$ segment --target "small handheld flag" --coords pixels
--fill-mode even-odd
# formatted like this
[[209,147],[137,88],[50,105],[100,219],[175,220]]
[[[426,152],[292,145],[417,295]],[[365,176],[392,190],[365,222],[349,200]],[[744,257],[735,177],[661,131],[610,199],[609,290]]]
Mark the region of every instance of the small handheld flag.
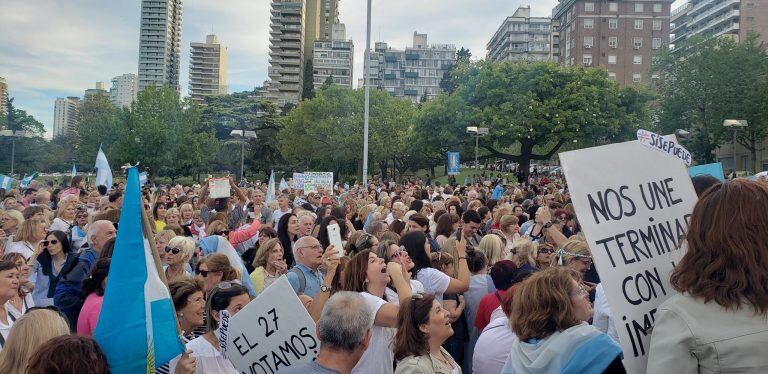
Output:
[[100,145],[96,160],[94,168],[97,169],[96,182],[96,186],[103,185],[109,188],[113,186],[113,180],[112,171],[110,167],[106,157]]
[[77,174],[76,164],[73,161],[73,164],[71,172],[71,177],[73,177],[74,178]]
[[265,202],[268,204],[275,201],[276,200],[275,191],[275,175],[273,170],[270,175],[268,188],[266,194],[265,198]]
[[27,176],[25,174],[25,176],[20,182],[20,187],[25,188],[27,188],[32,181],[38,174],[37,172],[33,172],[31,175]]
[[6,193],[7,192],[11,189],[14,179],[8,176],[4,175],[0,175],[0,188],[5,189]]
[[281,192],[285,190],[289,189],[289,185],[288,184],[283,177],[282,177],[279,185],[279,189]]

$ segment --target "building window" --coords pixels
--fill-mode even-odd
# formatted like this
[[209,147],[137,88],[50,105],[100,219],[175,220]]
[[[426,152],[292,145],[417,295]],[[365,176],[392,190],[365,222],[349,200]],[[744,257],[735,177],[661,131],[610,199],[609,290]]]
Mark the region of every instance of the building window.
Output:
[[614,49],[618,48],[618,38],[616,37],[609,37],[608,40],[608,44],[610,48]]
[[594,12],[594,3],[592,2],[585,2],[584,5],[584,10],[587,12]]
[[617,12],[618,10],[618,3],[614,1],[608,3],[609,7],[609,11],[612,12]]
[[638,55],[634,55],[632,58],[632,63],[636,65],[642,65],[643,63],[643,56]]
[[608,64],[616,64],[617,62],[617,56],[615,55],[608,55]]
[[636,83],[640,83],[642,80],[642,74],[640,73],[633,73],[633,82]]
[[661,13],[662,11],[662,4],[660,3],[657,3],[653,4],[653,12],[656,13]]
[[584,37],[584,48],[588,49],[592,48],[594,42],[594,38],[591,36],[586,36],[588,37]]
[[608,19],[608,28],[611,29],[617,29],[618,27],[618,19],[612,18],[613,19]]
[[592,29],[594,26],[594,19],[584,19],[583,24],[584,28],[587,29]]
[[609,80],[614,81],[616,80],[616,73],[614,72],[608,72],[608,76]]
[[662,43],[662,39],[660,38],[653,38],[652,41],[652,48],[653,50],[657,50],[660,49]]
[[633,37],[633,48],[637,50],[641,48],[642,48],[643,40],[643,38],[641,37]]
[[583,65],[586,66],[591,66],[592,64],[592,55],[590,54],[584,54],[583,57]]
[[642,30],[643,28],[643,20],[641,19],[639,20],[635,20],[634,23],[634,29],[638,30]]
[[662,28],[662,21],[660,20],[653,20],[652,23],[652,29],[655,30],[661,30]]
[[635,11],[637,13],[639,13],[644,11],[644,4],[642,3],[635,3],[635,7],[634,5]]

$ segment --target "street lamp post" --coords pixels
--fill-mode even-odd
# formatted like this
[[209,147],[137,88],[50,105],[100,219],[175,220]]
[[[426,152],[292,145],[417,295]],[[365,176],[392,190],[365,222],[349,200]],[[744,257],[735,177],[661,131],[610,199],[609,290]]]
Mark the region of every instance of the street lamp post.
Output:
[[25,137],[32,137],[26,131],[22,130],[15,130],[17,131],[9,130],[0,130],[0,136],[11,137],[12,142],[11,165],[11,173],[10,171],[11,176],[14,175],[15,151],[15,144],[16,138]]
[[240,180],[242,181],[244,177],[244,150],[246,142],[250,139],[257,139],[256,131],[242,130],[232,130],[229,135],[241,138],[241,161]]
[[737,166],[736,159],[736,149],[737,139],[736,135],[739,128],[744,128],[748,126],[748,120],[725,119],[723,123],[723,127],[732,128],[733,130],[733,168],[734,178],[736,175]]
[[470,126],[466,128],[466,132],[470,134],[475,137],[476,141],[475,150],[475,166],[476,170],[479,170],[479,158],[478,154],[479,144],[479,138],[483,136],[488,135],[490,129],[487,128],[474,126]]

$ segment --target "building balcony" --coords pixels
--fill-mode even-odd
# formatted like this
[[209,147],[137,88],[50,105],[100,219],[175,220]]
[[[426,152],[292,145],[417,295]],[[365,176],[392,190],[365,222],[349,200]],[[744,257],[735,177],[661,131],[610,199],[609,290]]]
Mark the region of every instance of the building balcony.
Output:
[[691,18],[690,19],[689,24],[693,25],[715,16],[722,11],[730,7],[737,9],[740,3],[740,0],[723,0],[718,2],[714,1],[703,1],[695,6],[694,7],[689,14]]
[[408,60],[418,60],[420,59],[420,55],[417,53],[405,53],[405,59]]
[[397,75],[394,73],[387,73],[383,74],[384,79],[397,79]]
[[404,95],[411,96],[417,96],[418,94],[418,90],[414,89],[404,89]]
[[736,22],[739,20],[740,12],[739,10],[732,10],[722,14],[716,18],[710,20],[706,23],[693,26],[690,29],[691,31],[689,35],[693,35],[714,30],[716,30],[724,25],[728,24],[730,22]]
[[407,71],[403,73],[403,76],[406,78],[417,78],[419,77],[419,73],[417,72],[413,72]]

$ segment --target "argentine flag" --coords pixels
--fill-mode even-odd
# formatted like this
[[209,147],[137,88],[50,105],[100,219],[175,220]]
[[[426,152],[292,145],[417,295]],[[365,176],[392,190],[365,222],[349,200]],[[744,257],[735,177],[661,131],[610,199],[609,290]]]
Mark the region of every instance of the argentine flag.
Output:
[[154,373],[156,368],[166,363],[183,352],[183,346],[179,340],[174,308],[168,289],[161,281],[149,243],[142,230],[141,201],[138,172],[134,166],[128,170],[127,183],[111,265],[101,311],[94,337],[106,355],[112,373]]
[[20,181],[20,187],[25,188],[27,188],[32,181],[38,174],[37,172],[33,172],[32,174],[28,176],[25,173],[25,177]]
[[143,186],[147,183],[148,179],[148,175],[147,172],[143,172],[139,174],[139,181],[141,186]]
[[239,271],[241,275],[241,283],[248,289],[249,293],[252,297],[256,297],[257,294],[250,279],[249,273],[243,261],[229,241],[222,237],[217,235],[212,235],[200,240],[199,244],[202,254],[206,255],[214,253],[224,253],[228,258],[231,266]]
[[276,200],[275,195],[275,171],[273,170],[269,175],[269,186],[267,186],[267,196],[263,197],[266,202],[268,204]]
[[5,175],[0,175],[0,188],[5,189],[6,193],[7,192],[11,189],[14,179]]
[[103,185],[109,188],[113,186],[113,180],[112,171],[109,165],[106,157],[100,145],[100,147],[96,159],[94,168],[97,169],[96,182],[96,186]]
[[74,178],[77,174],[76,164],[74,162],[72,168],[71,173],[71,177],[73,177]]
[[283,177],[282,177],[279,185],[279,189],[281,192],[286,190],[289,189],[289,185],[288,184]]

